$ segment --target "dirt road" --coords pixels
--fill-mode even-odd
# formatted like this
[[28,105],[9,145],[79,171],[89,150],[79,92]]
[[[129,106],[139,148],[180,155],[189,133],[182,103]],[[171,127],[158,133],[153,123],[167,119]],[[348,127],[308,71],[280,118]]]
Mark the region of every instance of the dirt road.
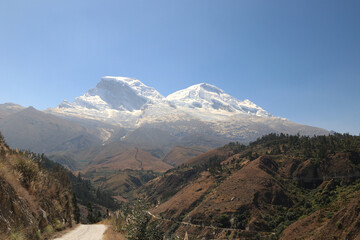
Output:
[[105,225],[100,224],[92,225],[82,225],[82,224],[78,226],[78,227],[59,238],[53,239],[56,240],[102,240],[103,235],[107,228],[107,226]]

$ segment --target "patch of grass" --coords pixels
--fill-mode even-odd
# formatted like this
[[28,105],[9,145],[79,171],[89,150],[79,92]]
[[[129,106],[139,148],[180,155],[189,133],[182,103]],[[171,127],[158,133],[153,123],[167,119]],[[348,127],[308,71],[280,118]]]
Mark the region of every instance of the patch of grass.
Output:
[[110,225],[105,232],[103,236],[103,240],[126,240],[127,238],[121,233],[114,230],[112,225]]
[[14,231],[9,234],[9,238],[12,240],[25,240],[26,238],[26,237],[23,231],[19,230],[20,231]]
[[60,220],[56,219],[55,222],[55,229],[56,231],[60,231],[64,229],[65,226],[64,225]]
[[47,234],[50,234],[54,232],[54,230],[52,226],[51,225],[47,225],[44,229],[43,232]]

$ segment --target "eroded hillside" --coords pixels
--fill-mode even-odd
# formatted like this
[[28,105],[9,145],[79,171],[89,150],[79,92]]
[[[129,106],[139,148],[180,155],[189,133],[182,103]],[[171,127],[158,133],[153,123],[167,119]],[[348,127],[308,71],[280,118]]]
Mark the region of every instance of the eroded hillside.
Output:
[[270,134],[246,146],[236,143],[232,143],[199,156],[151,181],[138,192],[155,205],[150,211],[156,218],[162,220],[163,228],[168,230],[168,235],[177,234],[183,236],[186,232],[194,239],[203,238],[250,239],[262,236],[269,238],[296,239],[303,237],[307,239],[328,239],[329,234],[336,239],[355,239],[360,229],[357,223],[359,211],[358,202],[360,191],[360,137],[336,134],[330,136],[306,137]]

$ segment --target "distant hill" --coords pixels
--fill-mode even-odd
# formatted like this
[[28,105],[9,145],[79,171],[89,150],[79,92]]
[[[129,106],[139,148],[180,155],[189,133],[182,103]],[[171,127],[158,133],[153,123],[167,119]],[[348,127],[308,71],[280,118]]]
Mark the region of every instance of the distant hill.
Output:
[[188,147],[176,146],[178,147],[174,147],[164,158],[163,161],[171,165],[176,166],[180,165],[197,156],[211,149],[208,147]]
[[[83,172],[91,171],[97,169],[100,171],[112,170],[110,171],[119,170],[131,169],[138,170],[151,170],[159,172],[163,172],[173,167],[172,166],[162,161],[161,159],[164,154],[161,150],[145,146],[141,148],[129,143],[114,142],[105,145],[64,152],[57,152],[52,155],[49,155],[50,158],[55,160],[60,163],[62,163],[72,170],[80,170]],[[76,169],[72,169],[73,166]]]
[[114,198],[121,202],[127,202],[132,199],[134,193],[138,188],[142,186],[149,181],[161,175],[151,170],[140,170],[124,169],[126,170],[108,171],[95,170],[86,172],[83,176],[86,178],[91,179],[93,184],[101,189],[108,190],[113,194]]
[[50,114],[44,113],[33,108],[29,107],[9,115],[0,121],[0,128],[9,145],[15,148],[22,149],[30,149],[35,152],[41,153],[45,152],[45,153],[62,150],[69,150],[74,148],[78,149],[79,148],[87,147],[101,143],[101,139],[95,134],[96,132],[94,129],[86,128],[76,123],[65,120]]
[[4,104],[0,104],[0,121],[8,116],[12,114],[20,111],[24,109],[24,107],[16,104],[10,103],[6,103]]

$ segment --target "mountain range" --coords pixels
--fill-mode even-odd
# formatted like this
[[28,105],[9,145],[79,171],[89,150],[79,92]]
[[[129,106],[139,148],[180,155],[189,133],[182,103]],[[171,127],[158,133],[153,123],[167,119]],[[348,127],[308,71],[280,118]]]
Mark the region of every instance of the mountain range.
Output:
[[[88,119],[109,122],[117,125],[128,126],[134,128],[146,123],[150,123],[156,121],[169,121],[198,118],[204,120],[222,120],[234,115],[243,114],[252,116],[269,117],[272,115],[260,107],[248,100],[241,101],[227,94],[222,90],[212,85],[204,83],[194,85],[171,94],[165,97],[153,88],[147,86],[135,79],[120,77],[103,77],[96,87],[88,91],[82,96],[76,98],[72,103],[64,100],[56,109],[48,109],[48,112],[61,116],[65,116],[72,118]],[[169,119],[170,112],[173,116]]]
[[[55,108],[50,108],[40,112],[32,107],[26,108],[12,103],[0,104],[0,129],[10,146],[40,152],[55,154],[60,162],[67,161],[79,151],[93,151],[94,147],[100,152],[110,144],[120,143],[126,151],[137,153],[136,149],[149,152],[153,157],[175,165],[181,164],[175,160],[168,158],[175,155],[169,153],[176,147],[181,147],[190,151],[189,157],[181,160],[183,162],[194,156],[192,152],[204,152],[212,148],[219,147],[230,141],[236,141],[246,143],[253,141],[265,134],[272,133],[279,133],[309,135],[325,135],[329,133],[327,130],[295,123],[283,118],[275,116],[254,103],[247,99],[242,101],[226,93],[218,87],[205,83],[197,84],[164,97],[155,89],[144,84],[137,79],[122,77],[102,77],[98,84],[83,95],[75,98],[74,102],[64,101]],[[59,155],[67,157],[59,160]],[[96,159],[95,155],[88,159]],[[181,155],[187,156],[186,152]],[[197,147],[195,149],[186,147]]]

